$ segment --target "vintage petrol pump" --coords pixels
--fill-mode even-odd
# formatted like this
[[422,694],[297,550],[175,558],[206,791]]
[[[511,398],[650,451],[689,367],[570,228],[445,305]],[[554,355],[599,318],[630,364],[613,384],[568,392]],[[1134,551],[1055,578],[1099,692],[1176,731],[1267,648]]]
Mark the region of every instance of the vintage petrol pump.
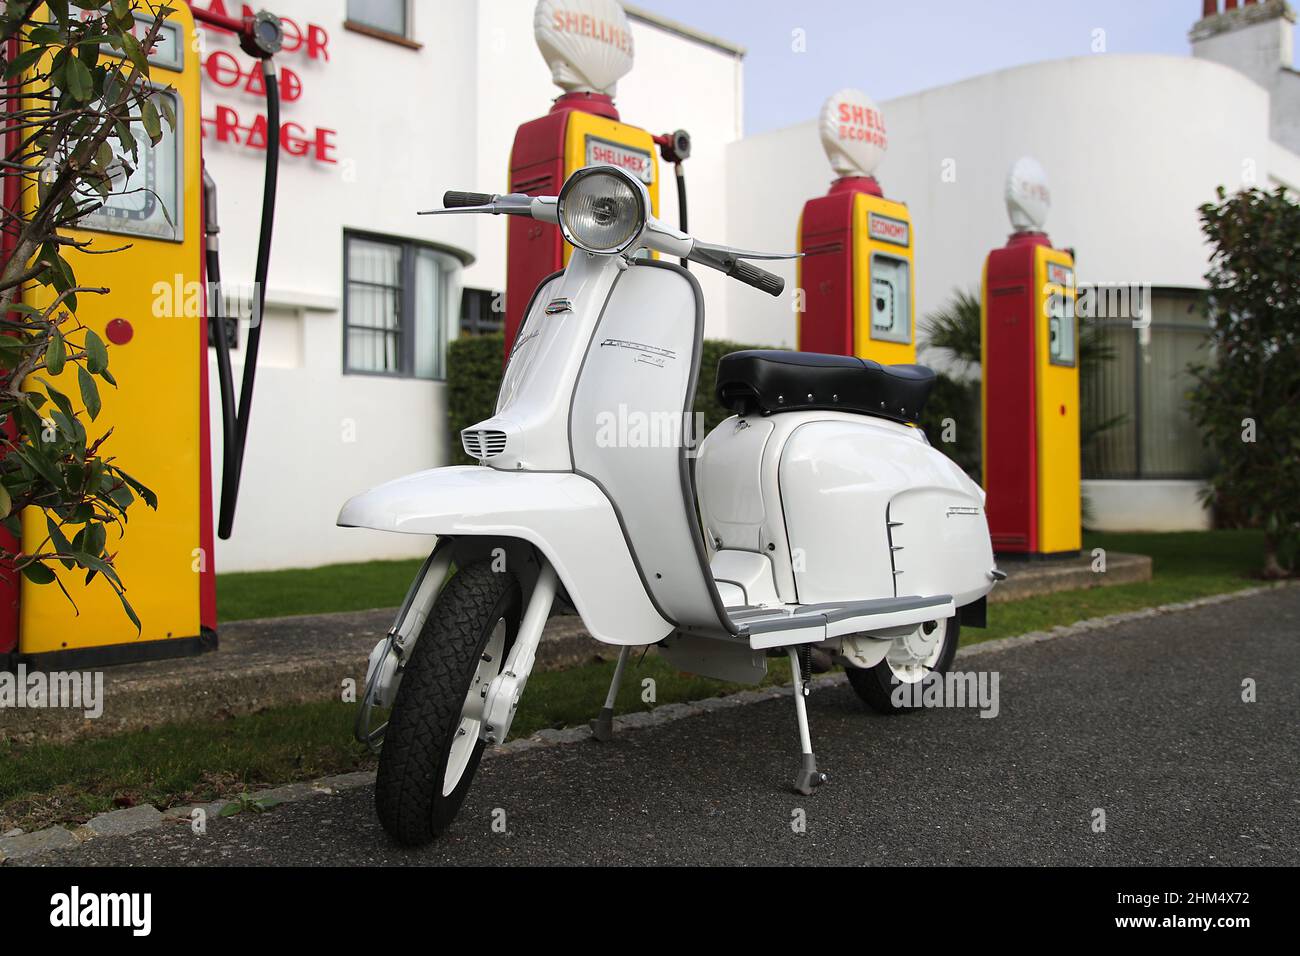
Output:
[[1000,554],[1033,556],[1074,555],[1081,547],[1080,417],[1074,259],[1070,252],[1053,248],[1042,229],[1051,200],[1045,173],[1037,161],[1026,156],[1013,165],[1006,184],[1007,206],[1014,230],[1005,247],[990,252],[983,271],[982,298],[983,469],[987,516],[995,550]]
[[[632,35],[623,7],[615,0],[540,0],[536,8],[534,26],[536,41],[551,70],[554,82],[564,91],[546,115],[522,125],[517,132],[510,159],[509,192],[536,195],[556,195],[569,175],[581,167],[596,164],[616,165],[635,174],[646,183],[656,215],[659,201],[659,176],[655,145],[677,169],[679,205],[684,222],[686,216],[683,162],[690,154],[690,136],[683,131],[656,137],[644,130],[622,122],[613,100],[617,82],[631,70],[634,54]],[[532,293],[545,277],[565,267],[571,250],[557,226],[517,218],[508,224],[505,348],[508,356]]]
[[[259,295],[255,317],[264,303],[280,136],[278,89],[271,58],[281,47],[280,21],[266,12],[234,19],[177,3],[165,20],[160,41],[150,52],[151,79],[172,101],[177,124],[155,148],[142,129],[135,130],[141,161],[129,177],[124,174],[103,207],[84,218],[72,238],[95,241],[90,249],[126,247],[108,256],[81,256],[76,267],[80,284],[110,288],[109,295],[83,298],[77,317],[107,342],[118,388],[103,391],[99,424],[112,429],[112,451],[158,498],[157,511],[136,505],[125,530],[109,530],[121,543],[110,546],[142,626],[138,633],[103,580],[83,584],[84,574],[58,571],[63,584],[76,600],[76,609],[58,588],[0,576],[0,666],[54,669],[183,656],[216,647],[216,601],[208,398],[209,298],[221,317],[214,186],[203,170],[199,46],[195,40],[196,20],[238,35],[244,52],[261,59],[267,84],[268,142],[262,237],[255,278]],[[224,410],[223,524],[233,512],[256,365],[260,322],[253,323],[246,345],[243,390],[236,413],[225,323],[214,322]],[[43,514],[30,508],[23,516],[23,550],[38,548],[47,533]],[[52,380],[68,395],[78,394],[77,384]],[[138,15],[141,36],[153,19]],[[35,202],[35,189],[26,189],[28,208]],[[30,295],[28,305],[46,305]]]
[[847,88],[829,98],[821,111],[821,141],[837,177],[827,195],[807,201],[799,220],[798,249],[805,257],[798,262],[798,287],[805,297],[798,324],[798,348],[804,351],[856,356],[886,364],[913,364],[916,358],[914,304],[913,229],[906,205],[887,199],[873,174],[888,146],[884,118],[874,102],[863,92]]

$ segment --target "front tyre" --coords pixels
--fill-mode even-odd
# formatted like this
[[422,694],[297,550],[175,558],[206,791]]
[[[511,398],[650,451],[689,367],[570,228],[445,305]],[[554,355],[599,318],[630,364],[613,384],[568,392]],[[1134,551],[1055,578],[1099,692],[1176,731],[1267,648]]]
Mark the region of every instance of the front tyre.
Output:
[[884,659],[871,668],[845,668],[848,680],[860,699],[876,712],[889,715],[909,712],[919,708],[896,700],[895,692],[902,684],[918,684],[933,674],[942,675],[950,669],[958,647],[960,624],[956,616],[936,622],[931,631],[927,632],[924,627],[893,641]]
[[513,574],[493,570],[490,560],[464,567],[452,577],[438,598],[405,667],[380,754],[376,785],[376,809],[383,828],[395,841],[411,847],[427,844],[445,831],[463,803],[485,747],[479,736],[482,693],[498,675],[519,631],[522,604],[521,587]]

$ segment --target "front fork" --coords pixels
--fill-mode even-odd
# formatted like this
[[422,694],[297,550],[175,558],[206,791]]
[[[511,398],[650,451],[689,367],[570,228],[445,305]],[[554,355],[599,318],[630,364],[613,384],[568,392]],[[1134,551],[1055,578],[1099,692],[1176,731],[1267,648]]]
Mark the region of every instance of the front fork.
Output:
[[[450,539],[436,548],[413,583],[387,635],[372,651],[354,732],[358,740],[377,753],[388,725],[371,728],[374,708],[391,708],[400,686],[404,663],[409,657],[442,588],[452,563],[452,550]],[[541,557],[539,570],[513,646],[499,674],[477,698],[465,701],[463,716],[482,720],[480,735],[489,746],[505,740],[518,707],[519,700],[535,663],[537,650],[557,591],[557,576],[550,562]]]
[[[486,744],[495,745],[506,740],[523,692],[536,660],[536,655],[556,593],[557,577],[553,565],[543,559],[541,568],[527,605],[514,643],[498,676],[494,678],[482,696],[482,719],[480,735]],[[467,704],[466,716],[478,716],[468,712],[477,706],[471,699]]]

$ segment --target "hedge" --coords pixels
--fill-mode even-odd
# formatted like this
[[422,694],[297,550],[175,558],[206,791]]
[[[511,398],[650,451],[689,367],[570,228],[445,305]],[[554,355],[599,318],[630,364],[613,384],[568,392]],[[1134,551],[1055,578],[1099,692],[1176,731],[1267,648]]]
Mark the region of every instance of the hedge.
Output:
[[[461,430],[493,416],[503,369],[504,335],[494,334],[459,338],[450,345],[448,359],[448,413],[451,462],[455,464],[473,464],[474,460],[465,455],[460,440]],[[979,455],[979,385],[970,386],[941,375],[921,422],[931,442],[977,478]],[[695,414],[703,416],[703,437],[732,413],[717,403],[714,394],[718,361],[730,352],[767,347],[710,339],[704,341],[698,387],[694,404]],[[944,422],[948,417],[955,421],[956,439],[954,443],[943,443]]]

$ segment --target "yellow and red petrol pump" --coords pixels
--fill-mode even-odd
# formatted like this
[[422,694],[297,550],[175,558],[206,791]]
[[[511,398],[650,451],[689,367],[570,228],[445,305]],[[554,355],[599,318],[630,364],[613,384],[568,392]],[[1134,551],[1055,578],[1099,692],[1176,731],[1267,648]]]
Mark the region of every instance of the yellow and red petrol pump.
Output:
[[[634,54],[632,35],[623,6],[615,0],[538,0],[533,24],[537,43],[551,70],[554,82],[564,91],[546,115],[522,125],[517,131],[510,158],[509,192],[533,195],[556,195],[570,174],[587,165],[616,165],[633,173],[646,183],[655,215],[659,204],[659,172],[655,146],[677,171],[679,205],[685,229],[685,182],[681,163],[690,155],[690,137],[682,130],[662,137],[622,122],[612,99],[618,81],[631,70]],[[557,226],[516,218],[508,224],[505,354],[509,355],[532,293],[545,277],[565,267],[571,251]]]
[[807,201],[800,217],[797,248],[805,256],[798,261],[798,287],[804,297],[798,323],[798,348],[803,351],[856,356],[886,364],[914,364],[916,357],[914,305],[914,236],[907,205],[886,198],[873,174],[889,144],[884,119],[874,102],[863,92],[845,88],[827,99],[820,119],[821,141],[837,177],[827,195]]
[[986,512],[995,551],[1001,554],[1040,556],[1077,554],[1081,547],[1080,421],[1075,272],[1072,252],[1053,248],[1042,228],[1051,200],[1045,173],[1036,161],[1026,156],[1013,165],[1006,184],[1007,204],[1014,230],[1005,247],[991,251],[984,266],[981,313],[984,487],[987,493]]
[[[177,4],[168,15],[150,55],[151,83],[170,99],[177,120],[155,147],[141,128],[135,131],[141,162],[128,176],[126,169],[101,208],[86,216],[70,238],[92,242],[91,250],[122,247],[109,256],[81,255],[74,264],[80,285],[111,289],[107,295],[83,298],[76,317],[106,342],[118,388],[104,391],[98,424],[112,431],[112,453],[158,496],[158,509],[132,508],[127,527],[109,531],[110,547],[142,627],[137,631],[102,578],[84,585],[81,573],[58,572],[63,584],[76,600],[76,609],[56,586],[39,586],[11,575],[0,576],[0,666],[57,669],[182,656],[215,648],[217,639],[210,439],[207,415],[209,308],[212,304],[224,417],[223,536],[228,536],[253,390],[260,324],[254,321],[246,346],[243,392],[236,412],[225,322],[221,320],[214,187],[203,169],[199,48],[195,21],[238,35],[245,52],[260,59],[267,79],[268,143],[280,143],[278,89],[270,59],[280,48],[283,33],[278,19],[263,12],[236,19]],[[267,149],[262,238],[256,274],[259,316],[264,299],[279,149]],[[22,520],[22,550],[37,550],[47,533],[43,513],[29,508]],[[23,203],[29,213],[36,203],[34,188],[5,199]],[[137,34],[143,37],[155,20],[137,13]],[[67,395],[78,395],[77,385],[52,378]],[[33,293],[24,300],[38,308],[49,304]]]

